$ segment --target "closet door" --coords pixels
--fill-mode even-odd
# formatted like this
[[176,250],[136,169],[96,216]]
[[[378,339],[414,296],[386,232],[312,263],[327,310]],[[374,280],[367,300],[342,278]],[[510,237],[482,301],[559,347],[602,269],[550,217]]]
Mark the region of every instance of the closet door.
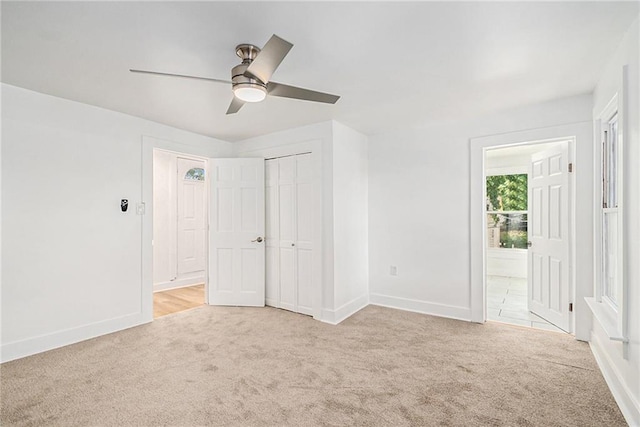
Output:
[[295,181],[296,167],[295,155],[279,159],[279,183],[278,187],[279,199],[279,268],[280,272],[279,283],[280,294],[279,307],[287,310],[296,311],[296,253],[295,249],[296,239],[296,211],[295,207],[296,191]]
[[265,189],[266,223],[265,239],[266,247],[266,290],[265,301],[266,305],[274,307],[279,307],[279,223],[279,201],[278,196],[279,174],[279,159],[272,159],[265,161]]
[[312,204],[313,198],[311,154],[305,154],[266,161],[266,212],[267,226],[266,235],[267,265],[266,304],[296,312],[312,315],[312,263],[313,255],[312,228]]
[[295,217],[296,239],[295,245],[296,253],[296,311],[309,315],[313,315],[312,291],[313,275],[312,269],[313,261],[312,216],[313,190],[312,175],[311,154],[295,155],[296,169],[296,213]]

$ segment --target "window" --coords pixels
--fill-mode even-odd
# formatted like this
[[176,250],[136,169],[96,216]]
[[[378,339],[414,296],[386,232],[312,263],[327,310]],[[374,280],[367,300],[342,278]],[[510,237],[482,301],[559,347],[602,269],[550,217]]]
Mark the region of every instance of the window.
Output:
[[527,174],[516,174],[512,175],[501,175],[486,177],[487,245],[491,248],[526,249],[528,240],[527,229],[527,216],[528,178]]
[[203,168],[193,168],[189,170],[185,174],[184,178],[185,180],[189,180],[204,181],[205,177],[205,172]]
[[[586,302],[594,316],[612,341],[629,342],[627,334],[628,314],[625,305],[625,294],[626,286],[623,267],[624,220],[623,162],[624,144],[622,132],[625,115],[620,106],[617,93],[599,115],[595,123],[596,130],[595,137],[602,144],[593,151],[598,167],[595,173],[598,178],[596,182],[596,189],[600,197],[596,197],[595,212],[596,219],[594,240],[596,247],[594,260],[596,265],[596,276],[594,297],[585,297]],[[629,92],[625,81],[626,65],[623,72],[623,91]],[[623,352],[623,358],[627,357]]]
[[602,123],[603,132],[602,137],[602,242],[602,298],[616,309],[619,303],[619,279],[618,275],[620,258],[619,243],[618,181],[619,177],[618,164],[619,152],[618,129],[618,116],[616,112],[606,121]]

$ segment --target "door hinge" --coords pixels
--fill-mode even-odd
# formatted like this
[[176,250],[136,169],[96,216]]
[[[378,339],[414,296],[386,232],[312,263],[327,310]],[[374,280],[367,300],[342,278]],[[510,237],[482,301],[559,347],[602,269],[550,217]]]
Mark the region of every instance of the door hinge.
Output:
[[568,166],[568,170],[571,174],[573,171],[573,163],[569,163]]
[[569,303],[569,312],[573,312],[573,303]]

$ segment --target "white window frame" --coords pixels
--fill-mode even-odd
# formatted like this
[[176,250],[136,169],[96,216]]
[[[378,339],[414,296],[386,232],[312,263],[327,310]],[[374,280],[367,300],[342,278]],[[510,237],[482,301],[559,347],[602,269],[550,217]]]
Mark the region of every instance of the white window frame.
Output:
[[[623,265],[622,260],[623,248],[621,239],[622,213],[619,194],[622,175],[620,168],[622,159],[620,155],[621,151],[621,145],[618,131],[615,137],[615,149],[612,156],[610,156],[612,139],[611,134],[611,124],[615,122],[619,131],[619,120],[617,108],[613,112],[608,111],[606,115],[600,118],[601,162],[601,179],[603,184],[600,198],[602,205],[600,223],[602,228],[601,237],[601,249],[600,266],[601,278],[600,283],[602,288],[599,294],[600,302],[607,303],[617,316],[619,312],[619,298],[622,294]],[[606,243],[609,234],[605,228],[609,218],[615,218],[617,228],[615,250],[616,267],[615,272],[615,282],[612,286],[608,286],[607,273],[607,255],[605,251],[611,246]],[[612,287],[615,291],[616,300],[610,296]],[[612,163],[615,167],[611,168]],[[614,198],[610,197],[613,193]]]
[[[594,297],[585,299],[596,319],[608,335],[611,340],[624,342],[628,342],[627,333],[627,321],[626,296],[627,284],[624,270],[626,257],[624,241],[625,220],[624,215],[624,167],[623,160],[626,149],[624,143],[624,129],[625,119],[621,97],[616,93],[609,103],[595,119],[594,128],[595,139],[594,158],[594,182],[595,186],[594,197],[595,204],[594,239],[595,246],[594,261],[594,276],[595,280]],[[604,251],[604,225],[605,216],[612,213],[617,216],[616,255],[616,302],[612,301],[608,296],[604,287],[605,256]],[[604,179],[605,167],[604,162],[605,140],[608,136],[609,124],[614,117],[617,118],[616,163],[616,174],[615,178],[617,206],[613,207],[605,205],[605,196],[609,190],[604,187]]]

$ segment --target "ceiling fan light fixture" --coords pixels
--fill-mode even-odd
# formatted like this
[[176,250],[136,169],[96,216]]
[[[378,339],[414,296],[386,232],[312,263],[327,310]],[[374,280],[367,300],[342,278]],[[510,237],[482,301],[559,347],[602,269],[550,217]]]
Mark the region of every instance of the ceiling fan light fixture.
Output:
[[263,101],[267,95],[277,97],[332,104],[336,103],[340,98],[339,96],[288,85],[271,81],[271,77],[294,45],[274,34],[261,49],[254,45],[248,44],[241,44],[236,47],[236,53],[243,61],[231,69],[231,81],[199,76],[133,69],[129,72],[195,79],[231,84],[234,96],[226,112],[227,115],[237,113],[245,103],[257,103]]
[[234,85],[233,90],[235,96],[239,99],[245,102],[252,103],[261,102],[266,98],[267,92],[265,87],[261,85],[257,84],[249,83],[251,84],[238,84]]

